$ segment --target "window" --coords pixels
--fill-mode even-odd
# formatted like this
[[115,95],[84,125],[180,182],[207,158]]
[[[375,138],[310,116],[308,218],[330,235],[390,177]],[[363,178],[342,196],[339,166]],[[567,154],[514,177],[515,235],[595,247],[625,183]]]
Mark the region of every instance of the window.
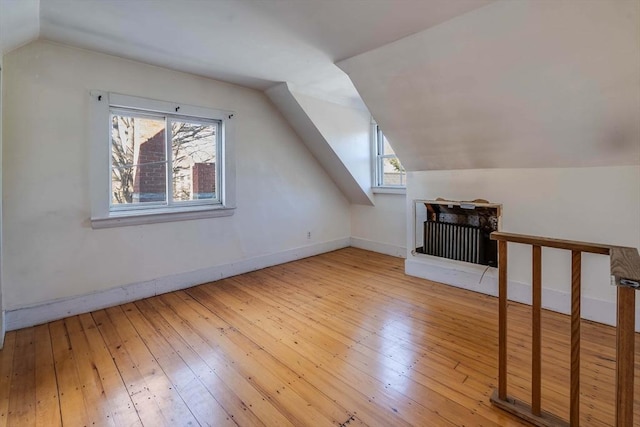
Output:
[[375,171],[374,182],[374,187],[391,188],[402,188],[406,187],[406,172],[388,141],[377,124],[373,124],[374,136]]
[[217,216],[232,215],[234,207],[234,180],[232,126],[234,113],[115,94],[92,92],[94,138],[92,154],[92,226],[96,228]]
[[190,202],[194,204],[219,203],[216,191],[216,185],[220,180],[216,170],[216,159],[220,158],[220,145],[218,141],[220,125],[218,121],[179,117],[170,115],[148,114],[132,110],[112,108],[110,116],[111,126],[111,211],[158,206],[173,206]]

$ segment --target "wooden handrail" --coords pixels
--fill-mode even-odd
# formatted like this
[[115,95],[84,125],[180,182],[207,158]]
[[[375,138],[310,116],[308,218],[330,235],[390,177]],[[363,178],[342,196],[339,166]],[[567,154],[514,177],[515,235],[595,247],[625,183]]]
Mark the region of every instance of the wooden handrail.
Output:
[[[581,256],[582,252],[609,255],[611,276],[618,287],[617,294],[616,392],[616,427],[629,427],[633,424],[635,302],[635,290],[640,288],[640,255],[635,248],[501,232],[493,232],[490,239],[498,241],[499,263],[499,327],[498,388],[491,397],[491,401],[497,406],[520,417],[538,426],[579,426],[580,342]],[[570,418],[569,423],[552,414],[541,410],[541,340],[540,321],[542,286],[541,281],[541,247],[548,247],[572,251],[571,316]],[[532,275],[532,402],[530,406],[509,397],[507,392],[507,242],[532,245]]]
[[640,283],[640,254],[636,248],[569,240],[551,238],[496,231],[491,233],[491,240],[534,245],[532,246],[538,246],[584,252],[611,256],[610,268],[611,274],[618,282],[621,279]]
[[491,233],[491,239],[493,240],[534,245],[543,247],[547,247],[599,254],[609,255],[612,246],[608,245],[569,240],[551,238],[495,231]]

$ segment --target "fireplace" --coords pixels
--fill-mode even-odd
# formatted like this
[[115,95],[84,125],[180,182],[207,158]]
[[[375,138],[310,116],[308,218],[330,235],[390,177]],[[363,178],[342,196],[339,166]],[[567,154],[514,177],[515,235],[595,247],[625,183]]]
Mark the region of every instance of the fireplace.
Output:
[[501,210],[501,205],[478,199],[468,202],[438,199],[434,200],[415,200],[415,237],[414,254],[421,254],[477,264],[497,267],[497,243],[490,239],[490,233],[499,229]]

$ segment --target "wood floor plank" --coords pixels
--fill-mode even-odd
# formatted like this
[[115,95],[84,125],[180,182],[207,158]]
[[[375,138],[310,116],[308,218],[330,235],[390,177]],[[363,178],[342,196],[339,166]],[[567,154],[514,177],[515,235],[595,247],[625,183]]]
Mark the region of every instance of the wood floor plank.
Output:
[[[225,381],[240,389],[244,379],[240,376],[228,376],[229,365],[226,360],[221,361],[214,350],[207,346],[205,342],[182,320],[157,298],[153,298],[135,302],[136,305],[153,327],[157,330],[170,342],[172,347],[188,365],[191,370],[202,382],[234,421],[239,425],[260,425],[264,424],[253,411],[254,403],[247,403],[251,393],[241,391],[237,393],[228,386]],[[263,414],[268,412],[257,404],[256,406]],[[260,402],[265,401],[259,397]]]
[[6,427],[8,422],[9,402],[11,394],[10,386],[13,373],[13,360],[15,349],[16,331],[11,331],[6,334],[3,348],[0,352],[0,427]]
[[105,342],[97,327],[91,314],[83,314],[78,316],[82,328],[92,355],[94,369],[99,377],[110,408],[110,415],[113,419],[116,426],[138,427],[142,425],[133,401],[130,396],[124,383],[123,379]]
[[88,421],[90,425],[96,425],[115,426],[115,421],[111,413],[111,409],[100,376],[95,368],[96,364],[87,342],[83,329],[77,316],[73,316],[63,320],[67,331],[73,355],[73,359],[82,393],[87,410]]
[[[437,423],[444,425],[448,424],[445,418],[439,416],[437,410],[430,406],[437,396],[431,396],[424,407],[415,404],[394,390],[387,389],[384,384],[369,375],[358,372],[349,366],[342,366],[338,374],[343,381],[350,381],[358,389],[367,390],[372,399],[384,400],[391,402],[393,410],[412,424]],[[212,293],[208,288],[203,287],[191,288],[189,293],[214,312],[222,316],[235,325],[242,325],[243,333],[248,334],[252,330],[251,325],[240,315],[225,307],[224,303],[215,298],[220,296],[219,292]],[[304,350],[308,355],[312,353],[322,357],[319,362],[333,372],[335,355],[320,346]],[[275,335],[280,341],[287,343],[290,347],[299,348],[308,343],[282,333],[276,328],[270,327],[269,331]],[[227,298],[222,299],[230,302]]]
[[62,422],[60,410],[60,405],[53,353],[50,334],[48,324],[35,326],[35,368],[36,382],[37,386],[35,390],[36,408],[36,415],[35,424],[39,426],[48,427],[60,426]]
[[[286,376],[286,369],[270,359],[268,354],[262,353],[263,349],[239,333],[235,326],[230,327],[228,323],[218,316],[219,312],[215,311],[216,321],[220,334],[210,331],[206,324],[200,327],[198,320],[203,318],[210,312],[205,309],[200,302],[183,293],[162,297],[175,305],[179,305],[181,299],[192,312],[189,314],[197,316],[190,322],[208,342],[213,343],[224,352],[233,356],[232,361],[234,368],[244,376],[255,389],[287,418],[288,423],[295,424],[306,422],[311,424],[315,422],[324,425],[331,420],[325,418],[313,407],[307,403],[296,393],[292,391],[295,384],[301,378],[292,376],[287,380],[283,380],[281,376]],[[337,419],[348,418],[346,411],[344,416],[340,415]],[[290,407],[291,403],[297,403],[294,407]]]
[[[238,367],[251,381],[252,385],[269,398],[294,425],[306,423],[314,425],[334,425],[334,422],[319,411],[313,403],[307,401],[293,390],[291,383],[296,381],[297,375],[293,375],[289,381],[283,380],[281,376],[286,376],[289,368],[272,359],[263,347],[244,336],[244,330],[240,333],[235,323],[234,326],[218,337],[218,344],[224,348],[226,352],[233,352]],[[218,311],[213,312],[221,324],[228,323],[228,319],[220,316],[222,311],[227,311],[221,304]],[[195,310],[205,313],[204,307],[206,303],[199,298],[200,306],[194,305],[190,306]],[[201,334],[207,334],[207,330],[200,330]]]
[[76,367],[73,350],[70,339],[64,320],[59,320],[49,324],[49,328],[52,342],[52,348],[57,379],[60,404],[61,417],[63,425],[90,425],[90,418],[89,414],[91,409],[86,407],[82,391],[82,385]]
[[[93,313],[93,317],[121,374],[141,421],[145,425],[162,425],[171,426],[183,420],[172,413],[173,405],[181,399],[172,394],[170,383],[165,379],[163,380],[161,370],[153,357],[145,350],[144,345],[130,327],[125,327],[126,319],[119,306],[110,313],[106,310],[100,310]],[[185,420],[195,423],[193,416],[187,415],[179,402],[177,404],[180,415],[186,416]]]
[[31,425],[35,424],[36,409],[35,398],[36,381],[35,370],[35,332],[34,328],[26,328],[17,332],[14,354],[13,369],[11,380],[8,418],[6,423],[10,426],[22,423],[26,425]]
[[[302,355],[295,349],[289,346],[283,347],[279,340],[272,335],[257,328],[246,330],[250,337],[261,344],[266,350],[279,355],[289,366],[296,366],[300,368],[299,375],[309,381],[325,393],[337,403],[353,412],[353,414],[346,416],[345,421],[352,418],[361,419],[370,426],[378,424],[400,426],[410,425],[395,416],[390,416],[385,412],[381,412],[376,403],[366,395],[367,391],[354,388],[350,382],[346,382],[331,377],[331,372],[323,370],[316,361],[310,360]],[[163,296],[164,299],[170,296]]]
[[173,348],[147,321],[134,304],[130,303],[122,306],[123,311],[163,371],[183,400],[188,403],[188,407],[201,426],[235,426],[236,424],[190,368]]
[[113,326],[117,331],[130,357],[144,380],[147,390],[151,392],[166,422],[172,425],[196,425],[197,421],[191,409],[184,401],[155,357],[151,352],[125,314],[123,306],[109,308],[105,310]]
[[[231,426],[400,426],[524,426],[528,424],[490,405],[489,397],[497,385],[497,298],[404,275],[403,260],[351,247],[187,289],[18,331],[8,332],[0,358],[0,427],[17,425],[114,426],[210,425]],[[599,427],[614,425],[615,384],[615,329],[585,320],[581,321],[581,425]],[[542,407],[568,419],[570,321],[567,316],[542,310]],[[531,307],[509,301],[507,309],[509,318],[508,393],[526,402],[531,398]],[[636,356],[635,397],[640,397],[640,357]],[[633,410],[640,426],[640,398],[636,398]],[[640,334],[635,334],[636,346],[640,349]]]

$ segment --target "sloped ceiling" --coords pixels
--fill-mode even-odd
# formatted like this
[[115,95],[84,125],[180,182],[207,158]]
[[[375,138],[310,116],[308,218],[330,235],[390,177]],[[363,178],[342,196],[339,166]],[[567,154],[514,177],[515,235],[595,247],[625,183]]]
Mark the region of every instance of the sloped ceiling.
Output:
[[[3,54],[38,37],[177,70],[264,90],[291,85],[314,97],[359,109],[339,116],[337,120],[328,119],[326,114],[311,121],[295,96],[283,89],[274,89],[273,94],[281,94],[282,108],[305,143],[318,158],[351,202],[372,204],[369,173],[362,171],[363,160],[351,154],[361,145],[361,139],[345,141],[341,138],[331,138],[331,126],[348,119],[348,115],[366,110],[359,95],[348,76],[335,65],[336,61],[362,53],[418,32],[489,4],[496,0],[348,0],[326,1],[278,0],[167,0],[139,1],[109,0],[0,0]],[[350,143],[349,149],[339,151]]]
[[337,97],[360,99],[349,79],[334,65],[335,61],[358,54],[422,30],[484,5],[493,0],[350,0],[328,1],[274,0],[163,0],[141,1],[103,0],[40,0],[41,36],[47,39],[263,90],[281,82],[289,82],[298,86],[330,93]]
[[267,90],[266,94],[287,120],[317,160],[329,174],[350,202],[356,204],[373,205],[373,195],[371,191],[370,152],[370,117],[368,112],[324,101],[295,92],[290,84],[282,83]]
[[[352,0],[348,1],[248,0],[163,0],[127,2],[116,0],[0,0],[0,45],[3,53],[39,37],[265,90],[283,81],[310,92],[358,103],[362,99],[382,127],[408,170],[513,167],[542,167],[640,164],[640,3],[636,0],[499,0]],[[349,74],[350,79],[333,63],[349,56],[337,65]]]
[[393,43],[338,63],[351,78],[367,106],[393,145],[405,168],[412,170],[627,165],[640,165],[640,2],[633,0],[575,0],[541,1],[510,0],[494,3]]
[[28,43],[38,38],[40,29],[39,20],[39,0],[0,0],[0,55]]

